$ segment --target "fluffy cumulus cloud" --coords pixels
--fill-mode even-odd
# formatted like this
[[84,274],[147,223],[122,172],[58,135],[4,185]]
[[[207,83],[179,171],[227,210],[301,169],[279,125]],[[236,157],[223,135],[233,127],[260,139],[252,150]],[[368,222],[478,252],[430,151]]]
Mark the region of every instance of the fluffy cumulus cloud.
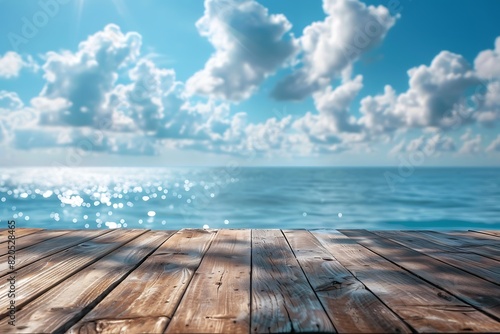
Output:
[[395,130],[399,128],[435,128],[444,129],[462,125],[470,121],[469,106],[464,100],[467,89],[479,84],[479,80],[470,66],[462,56],[444,51],[435,57],[429,66],[423,65],[408,70],[409,82],[409,90],[396,96],[392,87],[386,86],[384,94],[375,97],[369,96],[363,99],[361,103],[361,111],[363,115],[360,122],[366,126],[368,130],[377,133]]
[[456,146],[455,141],[451,137],[438,133],[431,136],[424,135],[415,139],[411,140],[408,144],[404,141],[394,147],[390,152],[391,155],[420,152],[424,154],[428,157],[433,156],[437,156],[442,153],[455,152],[456,150]]
[[350,108],[353,101],[356,97],[363,86],[362,81],[362,76],[358,76],[352,80],[347,80],[334,89],[329,86],[318,92],[313,95],[315,104],[318,114],[314,114],[309,112],[294,122],[293,127],[298,131],[306,134],[310,142],[318,145],[322,145],[321,149],[336,151],[340,150],[340,143],[348,139],[351,140],[355,137],[348,135],[359,133],[361,129],[357,123],[356,119],[350,114]]
[[500,81],[497,80],[481,84],[473,98],[477,105],[476,112],[472,115],[474,119],[481,124],[487,127],[493,127],[497,122],[500,118]]
[[[451,131],[474,124],[476,122],[486,126],[493,127],[500,118],[500,72],[498,68],[500,38],[496,39],[494,50],[481,51],[476,58],[473,67],[460,55],[445,51],[438,54],[429,65],[421,65],[408,70],[409,82],[409,89],[399,94],[389,85],[385,86],[384,93],[376,96],[367,96],[362,99],[360,109],[361,117],[358,121],[366,134],[366,138],[374,139],[381,136],[390,136],[395,133],[412,129],[420,129],[436,131]],[[458,151],[465,154],[475,154],[481,151],[481,136],[472,136],[468,131],[462,138],[463,144]],[[405,144],[401,143],[393,147],[393,153],[408,149]],[[454,147],[451,142],[443,147],[437,147],[438,150]],[[412,145],[416,147],[419,142],[415,141]]]
[[113,116],[108,108],[104,108],[107,94],[113,90],[118,75],[117,70],[139,57],[141,42],[141,36],[136,33],[123,34],[117,25],[108,25],[101,31],[91,36],[79,45],[77,52],[73,53],[68,51],[60,52],[49,52],[43,68],[46,84],[39,96],[33,100],[33,104],[40,111],[42,124],[51,125],[66,125],[78,127],[86,126],[99,128],[105,123],[109,123]]
[[28,68],[36,71],[38,69],[38,65],[34,61],[32,57],[28,57],[24,60],[22,56],[15,52],[10,51],[3,54],[5,55],[0,55],[0,79],[7,79],[14,78],[18,77],[20,73],[23,68]]
[[363,87],[362,76],[358,75],[354,80],[349,80],[333,90],[330,85],[323,90],[316,93],[313,96],[316,108],[321,116],[326,119],[335,133],[348,132],[358,132],[359,128],[354,117],[350,113],[350,107],[353,101]]
[[[268,13],[267,9],[253,0],[205,0],[205,14],[197,23],[198,29],[216,48],[202,70],[196,73],[185,83],[177,80],[175,70],[159,67],[149,56],[141,54],[141,34],[123,31],[117,25],[108,25],[79,44],[76,50],[49,52],[44,57],[43,71],[45,83],[39,95],[24,103],[15,92],[0,91],[0,142],[22,150],[59,148],[127,155],[157,155],[164,149],[196,150],[247,156],[302,156],[371,148],[377,143],[391,143],[401,134],[425,133],[410,141],[402,141],[390,151],[395,154],[423,151],[427,155],[438,155],[446,153],[477,154],[483,151],[481,135],[474,135],[468,129],[458,142],[451,132],[478,122],[492,127],[500,118],[500,103],[499,38],[494,49],[480,52],[472,67],[462,56],[446,51],[439,53],[430,63],[417,66],[408,70],[408,88],[399,93],[388,84],[379,95],[362,97],[359,107],[354,105],[363,87],[363,75],[351,76],[352,65],[364,53],[380,43],[397,19],[383,6],[367,6],[357,0],[323,0],[323,7],[327,15],[326,20],[308,25],[298,43],[290,33],[291,25],[283,15]],[[315,109],[300,115],[266,119],[258,123],[249,122],[246,112],[232,110],[235,103],[247,98],[271,75],[288,62],[298,62],[291,75],[278,84],[274,93],[277,98],[292,100],[312,96]],[[0,62],[16,64],[6,68],[0,65],[0,78],[15,77],[28,61],[14,53],[0,57]],[[500,136],[488,145],[487,152],[500,151]],[[301,53],[295,58],[299,45]]]
[[468,63],[462,56],[445,51],[443,51],[435,57],[429,66],[422,65],[416,68],[409,70],[408,74],[410,78],[409,83],[410,89],[398,97],[398,103],[395,112],[403,121],[407,126],[424,127],[446,127],[455,125],[455,122],[461,111],[464,93],[470,87],[478,83],[474,73]]
[[205,0],[205,14],[196,24],[201,35],[208,38],[216,51],[205,65],[204,69],[198,72],[187,81],[187,90],[192,94],[200,94],[222,99],[236,101],[248,98],[266,78],[286,63],[296,52],[296,44],[294,38],[289,33],[292,26],[283,14],[270,14],[267,9],[254,0]]
[[181,148],[193,144],[189,141],[195,140],[203,142],[208,148],[213,147],[214,143],[221,144],[231,141],[242,134],[238,130],[246,116],[242,113],[231,116],[230,105],[226,103],[218,103],[212,99],[205,102],[192,102],[185,92],[184,84],[176,80],[174,70],[158,68],[152,61],[141,59],[129,72],[130,84],[116,86],[112,93],[108,97],[106,108],[113,111],[114,119],[112,123],[114,130],[127,132],[142,133],[157,141],[167,140],[174,141],[174,146]]
[[500,37],[498,37],[495,42],[495,48],[492,50],[486,50],[479,53],[475,60],[474,65],[477,75],[481,80],[481,84],[475,91],[474,99],[478,106],[478,111],[474,116],[477,121],[486,126],[494,126],[499,119],[500,121]]
[[[110,98],[116,87],[116,81],[121,69],[135,63],[140,54],[141,36],[136,33],[122,33],[117,25],[109,25],[80,43],[76,52],[66,51],[47,53],[43,67],[45,83],[40,95],[31,100],[31,106],[22,108],[22,103],[17,96],[8,95],[9,115],[23,114],[15,110],[20,109],[26,115],[28,110],[33,117],[26,121],[27,116],[18,116],[17,119],[25,117],[25,122],[10,123],[11,144],[18,149],[55,148],[73,147],[86,151],[100,151],[112,153],[124,153],[128,152],[149,154],[153,153],[146,137],[132,134],[119,134],[118,132],[132,131],[140,127],[141,122],[134,123],[131,115],[124,115],[110,106]],[[139,73],[142,64],[138,63],[136,69],[131,70],[131,77],[135,80]],[[148,116],[149,109],[130,108]],[[6,94],[2,92],[0,100],[4,104]]]
[[300,100],[328,85],[333,78],[341,76],[344,71],[349,70],[352,64],[364,54],[382,41],[391,27],[395,24],[397,17],[391,16],[389,10],[383,6],[368,6],[357,0],[324,0],[323,8],[327,16],[324,21],[314,23],[304,29],[303,35],[300,39],[302,55],[301,66],[277,85],[272,93],[274,97],[281,100]]
[[17,77],[24,66],[24,63],[20,55],[14,52],[7,52],[4,56],[0,56],[0,78],[6,78]]
[[281,151],[285,148],[287,137],[287,131],[290,127],[291,123],[291,117],[289,116],[279,120],[272,118],[267,120],[266,122],[258,124],[250,124],[245,130],[245,136],[244,149],[253,152],[263,152],[267,153],[270,152]]
[[484,79],[500,78],[500,37],[498,37],[495,42],[495,48],[492,50],[485,50],[479,53],[474,62],[475,69],[480,77]]
[[37,120],[37,116],[33,109],[26,107],[18,95],[14,92],[0,91],[0,143],[4,143],[11,140],[14,135],[14,131],[17,127],[35,124]]
[[368,96],[362,99],[361,103],[360,112],[362,116],[359,121],[360,125],[362,125],[365,131],[369,132],[373,136],[380,136],[389,133],[393,133],[401,127],[401,122],[395,113],[396,106],[398,97],[394,89],[390,86],[386,84],[383,94],[374,96]]
[[151,60],[141,59],[135,65],[129,72],[130,84],[123,84],[117,85],[107,97],[105,105],[105,109],[112,112],[114,118],[111,124],[114,130],[128,132],[141,131],[147,134],[154,134],[159,130],[160,122],[165,116],[165,112],[174,112],[177,110],[165,110],[163,99],[169,99],[173,92],[176,84],[174,71],[170,69],[159,69]]
[[[351,144],[389,140],[397,133],[414,129],[431,130],[435,132],[449,131],[472,124],[481,117],[485,118],[487,114],[484,110],[485,106],[494,105],[498,96],[497,82],[493,83],[484,94],[482,105],[470,103],[467,97],[469,90],[481,85],[481,81],[477,73],[462,56],[445,51],[436,56],[429,65],[421,65],[408,70],[409,81],[407,90],[399,94],[389,85],[385,86],[383,94],[363,97],[359,107],[360,117],[355,119],[352,114],[352,102],[362,87],[361,77],[351,80],[344,80],[343,84],[335,89],[328,87],[312,94],[318,114],[308,113],[295,123],[295,127],[308,134],[310,141],[345,147]],[[432,151],[449,152],[456,150],[454,142],[448,137],[442,137],[435,135],[429,142],[424,136],[406,145],[401,143],[394,148],[392,153],[425,148]],[[469,138],[470,143],[462,151],[474,152],[480,149],[478,138]]]
[[[443,51],[434,58],[430,65],[421,65],[408,70],[409,82],[409,89],[399,95],[389,84],[384,89],[384,94],[364,97],[361,101],[359,118],[355,118],[352,114],[352,102],[362,88],[362,77],[358,76],[353,80],[344,80],[343,84],[333,90],[328,86],[313,94],[315,104],[318,114],[308,114],[296,123],[297,127],[309,134],[312,141],[330,142],[335,141],[351,142],[375,141],[392,137],[396,132],[415,128],[439,130],[444,131],[469,124],[474,120],[471,116],[470,106],[464,100],[468,89],[479,84],[479,80],[475,72],[462,56]],[[443,150],[450,146],[444,145]]]
[[[173,148],[196,148],[221,152],[238,153],[237,148],[246,152],[253,146],[246,143],[250,125],[246,121],[246,113],[231,114],[229,103],[219,103],[212,99],[195,102],[186,94],[184,84],[176,80],[175,71],[158,67],[150,60],[140,57],[141,36],[136,33],[123,33],[116,25],[108,25],[103,30],[96,33],[80,44],[76,52],[65,51],[48,53],[43,67],[46,83],[39,96],[32,99],[30,106],[25,106],[16,93],[0,91],[1,140],[7,139],[13,147],[25,150],[59,148],[75,148],[84,151],[106,152],[115,154],[148,155],[157,154],[163,144]],[[274,145],[277,139],[268,134],[269,139]],[[123,77],[120,84],[117,76]]]

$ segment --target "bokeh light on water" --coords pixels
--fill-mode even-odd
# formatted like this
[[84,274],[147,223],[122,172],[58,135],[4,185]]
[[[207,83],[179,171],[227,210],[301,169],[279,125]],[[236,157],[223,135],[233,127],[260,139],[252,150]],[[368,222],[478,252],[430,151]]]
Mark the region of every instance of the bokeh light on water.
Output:
[[[36,169],[1,169],[0,189],[1,213],[3,217],[16,219],[20,226],[33,226],[51,228],[163,228],[200,227],[209,222],[214,225],[214,219],[218,220],[222,226],[228,217],[221,212],[220,216],[207,212],[213,202],[217,201],[217,196],[231,184],[238,182],[238,178],[230,177],[225,168],[213,169],[209,172],[192,170],[185,172],[175,169],[93,168],[66,169],[46,168]],[[29,211],[30,216],[24,214]]]
[[421,169],[392,189],[388,186],[384,168],[245,168],[236,169],[218,168],[199,169],[137,168],[27,168],[23,169],[0,169],[0,220],[16,219],[18,226],[61,229],[130,228],[167,229],[192,228],[344,228],[391,229],[417,229],[500,228],[500,169]]

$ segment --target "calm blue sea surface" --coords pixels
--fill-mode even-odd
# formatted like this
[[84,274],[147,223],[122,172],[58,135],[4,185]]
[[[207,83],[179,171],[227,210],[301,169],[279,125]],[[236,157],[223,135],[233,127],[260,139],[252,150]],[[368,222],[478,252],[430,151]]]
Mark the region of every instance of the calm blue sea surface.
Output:
[[386,168],[239,168],[225,167],[208,169],[126,168],[60,168],[0,169],[0,217],[3,225],[7,219],[15,219],[19,227],[37,227],[57,229],[110,228],[176,229],[186,227],[201,228],[327,228],[410,229],[500,229],[500,169],[418,168],[412,171]]

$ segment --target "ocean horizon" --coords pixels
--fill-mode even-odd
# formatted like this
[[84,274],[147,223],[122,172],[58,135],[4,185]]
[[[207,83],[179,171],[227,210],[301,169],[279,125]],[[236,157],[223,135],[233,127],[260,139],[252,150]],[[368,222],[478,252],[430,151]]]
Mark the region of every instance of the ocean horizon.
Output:
[[162,168],[96,167],[74,168],[0,168],[0,220],[15,219],[18,227],[32,227],[50,229],[86,229],[141,228],[160,230],[187,228],[331,229],[403,229],[407,230],[500,229],[500,169],[491,167],[431,167],[408,169],[385,167],[230,167]]

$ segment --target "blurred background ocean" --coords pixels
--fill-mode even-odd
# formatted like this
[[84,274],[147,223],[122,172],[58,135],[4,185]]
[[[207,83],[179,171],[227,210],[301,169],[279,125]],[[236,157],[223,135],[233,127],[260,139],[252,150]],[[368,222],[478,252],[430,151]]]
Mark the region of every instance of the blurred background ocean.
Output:
[[384,168],[222,168],[46,168],[0,169],[0,217],[3,225],[9,219],[15,219],[18,227],[36,227],[52,229],[139,228],[162,229],[197,228],[283,228],[430,229],[500,229],[500,168],[419,168],[412,171]]

